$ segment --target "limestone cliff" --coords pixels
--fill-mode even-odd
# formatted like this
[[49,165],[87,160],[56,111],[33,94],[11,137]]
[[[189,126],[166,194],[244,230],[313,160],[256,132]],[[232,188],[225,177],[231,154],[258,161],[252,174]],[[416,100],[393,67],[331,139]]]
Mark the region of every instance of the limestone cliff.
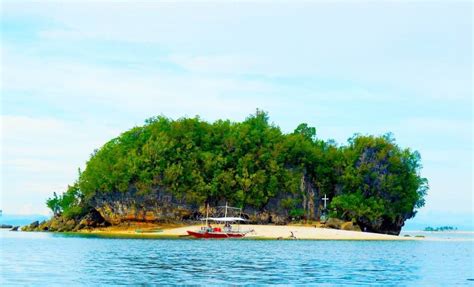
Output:
[[[132,187],[128,192],[112,192],[101,194],[97,194],[91,201],[93,208],[108,222],[115,225],[125,222],[187,222],[196,221],[205,216],[206,209],[204,205],[200,205],[190,204],[173,196],[161,189],[155,189],[145,194],[141,193]],[[243,209],[242,216],[253,223],[262,223],[285,224],[289,222],[289,217],[287,211],[279,206],[278,200],[271,200],[265,208],[258,210],[248,206]],[[214,206],[221,206],[225,204],[224,200],[210,203],[210,215],[217,216]]]

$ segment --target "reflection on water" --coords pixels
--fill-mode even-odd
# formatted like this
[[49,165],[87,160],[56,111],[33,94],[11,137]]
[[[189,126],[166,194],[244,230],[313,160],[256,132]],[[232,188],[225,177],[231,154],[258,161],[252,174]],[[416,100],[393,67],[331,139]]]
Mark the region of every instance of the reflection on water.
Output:
[[473,241],[418,241],[410,242],[356,241],[263,241],[241,240],[155,240],[90,238],[66,236],[44,233],[28,233],[1,231],[0,284],[41,285],[58,284],[88,285],[119,284],[184,284],[308,284],[315,283],[371,285],[452,285],[457,284],[468,285],[473,277]]

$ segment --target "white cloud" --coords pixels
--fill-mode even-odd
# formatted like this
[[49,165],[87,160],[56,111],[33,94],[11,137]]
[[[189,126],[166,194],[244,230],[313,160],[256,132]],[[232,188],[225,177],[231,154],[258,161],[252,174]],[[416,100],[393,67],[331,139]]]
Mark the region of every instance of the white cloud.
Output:
[[[319,135],[343,142],[355,132],[379,134],[392,130],[401,144],[417,148],[432,166],[452,163],[466,156],[470,150],[458,151],[459,145],[472,145],[472,115],[452,104],[463,106],[472,105],[472,69],[471,16],[467,4],[419,3],[359,3],[352,5],[345,3],[230,3],[226,4],[206,3],[195,4],[142,2],[132,4],[125,2],[114,4],[99,2],[54,3],[8,2],[1,13],[7,19],[38,23],[31,44],[5,40],[2,46],[2,106],[8,107],[2,109],[2,193],[7,193],[8,197],[2,196],[12,209],[20,210],[30,200],[42,206],[46,194],[73,181],[78,167],[83,165],[94,148],[148,117],[160,114],[172,117],[201,115],[207,121],[221,118],[242,119],[259,107],[270,112],[272,119],[286,131],[290,131],[301,121],[317,126]],[[288,79],[315,79],[331,85],[284,83]],[[440,115],[421,115],[425,106],[435,110],[434,103],[442,107]],[[403,111],[413,102],[422,102],[420,113]],[[442,196],[444,187],[437,182],[432,193]],[[147,47],[148,54],[142,55],[134,48]],[[113,54],[123,46],[127,48],[124,52]],[[448,138],[438,143],[441,133]],[[38,185],[24,185],[25,181],[34,182]],[[467,187],[464,173],[462,189]],[[172,71],[160,64],[173,66]]]
[[50,118],[37,118],[25,116],[13,116],[1,115],[2,129],[2,143],[1,184],[2,194],[0,204],[5,212],[14,214],[26,210],[30,203],[34,203],[35,211],[40,212],[43,208],[45,199],[51,195],[53,191],[60,192],[64,191],[68,184],[73,183],[77,176],[77,168],[83,167],[93,149],[98,148],[108,140],[119,134],[119,130],[107,126],[89,122],[71,122]]
[[352,81],[361,86],[382,86],[403,92],[405,97],[414,96],[437,100],[452,99],[469,101],[472,94],[471,82],[472,72],[471,37],[469,3],[311,3],[307,2],[295,3],[168,3],[142,2],[131,5],[125,2],[115,4],[96,2],[65,4],[52,3],[37,5],[8,3],[6,13],[46,19],[53,23],[39,31],[39,36],[48,41],[72,41],[79,46],[83,42],[111,42],[120,45],[146,45],[170,51],[169,59],[193,72],[235,74],[249,73],[270,76],[309,76]]
[[[64,62],[53,59],[42,59],[20,55],[7,49],[4,65],[6,73],[4,77],[4,90],[10,92],[30,92],[43,99],[46,104],[57,105],[66,110],[72,110],[76,113],[85,113],[90,109],[106,108],[148,115],[154,115],[160,112],[170,112],[174,115],[181,115],[185,114],[192,115],[216,111],[225,114],[240,114],[241,108],[235,105],[237,100],[233,99],[228,95],[245,94],[267,94],[274,91],[274,87],[268,84],[250,80],[241,80],[223,77],[219,78],[195,75],[175,75],[156,69],[144,71],[135,71],[126,67],[118,68],[108,68],[98,65],[89,65],[78,62]],[[249,97],[246,101],[251,111],[256,107],[269,106],[262,99]],[[214,116],[222,116],[215,113]]]

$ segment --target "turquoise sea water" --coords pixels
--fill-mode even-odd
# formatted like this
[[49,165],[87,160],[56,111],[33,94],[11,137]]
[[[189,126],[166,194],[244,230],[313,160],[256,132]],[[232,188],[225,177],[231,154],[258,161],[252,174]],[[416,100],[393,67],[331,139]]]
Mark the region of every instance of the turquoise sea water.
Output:
[[209,285],[237,285],[242,284],[263,285],[267,284],[336,286],[344,285],[425,286],[474,286],[474,266],[472,233],[469,240],[412,241],[302,241],[206,240],[171,240],[95,238],[46,233],[33,233],[1,231],[0,286],[19,285],[54,285],[61,286],[88,285],[204,284]]

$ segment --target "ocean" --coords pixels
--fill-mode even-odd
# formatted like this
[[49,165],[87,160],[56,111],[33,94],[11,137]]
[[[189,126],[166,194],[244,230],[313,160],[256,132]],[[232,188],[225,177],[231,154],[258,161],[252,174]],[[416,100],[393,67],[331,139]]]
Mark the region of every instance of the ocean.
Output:
[[0,233],[1,246],[0,261],[0,286],[20,285],[43,286],[49,285],[66,286],[84,285],[88,286],[111,285],[180,285],[184,284],[211,285],[311,285],[334,286],[346,285],[401,286],[474,286],[473,233],[458,233],[452,237],[441,236],[440,240],[412,241],[307,241],[303,240],[285,241],[257,240],[120,239],[48,233],[12,232],[3,229]]

